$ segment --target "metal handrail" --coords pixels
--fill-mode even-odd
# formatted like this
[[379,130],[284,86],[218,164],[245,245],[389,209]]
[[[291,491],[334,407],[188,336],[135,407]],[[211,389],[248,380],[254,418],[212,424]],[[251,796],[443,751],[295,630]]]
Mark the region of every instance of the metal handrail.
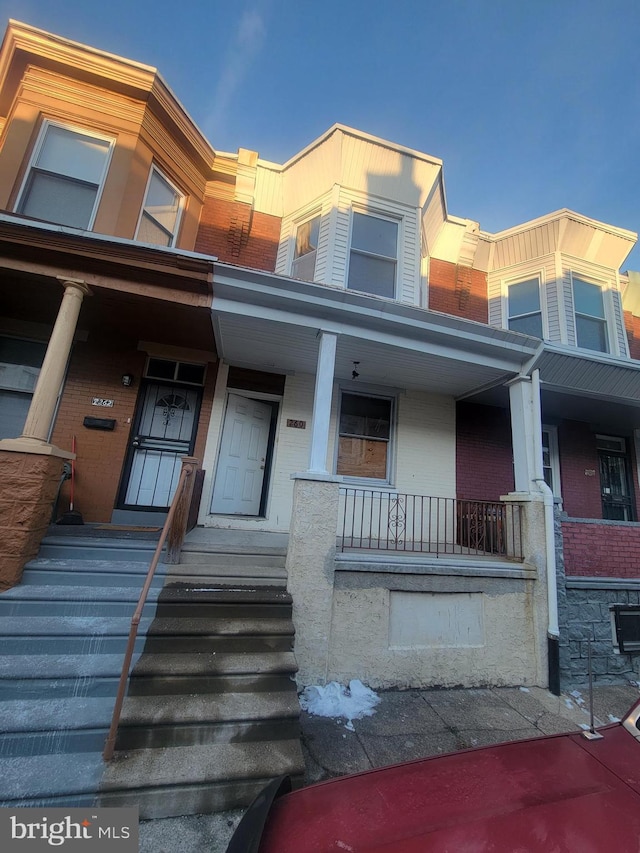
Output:
[[159,562],[161,553],[170,530],[178,507],[186,491],[185,484],[198,468],[198,461],[190,457],[182,457],[182,468],[176,490],[163,527],[141,591],[136,609],[132,617],[128,641],[119,682],[118,690],[109,731],[103,752],[103,759],[108,762],[112,759],[127,685],[129,678],[131,662],[139,625],[150,587]]

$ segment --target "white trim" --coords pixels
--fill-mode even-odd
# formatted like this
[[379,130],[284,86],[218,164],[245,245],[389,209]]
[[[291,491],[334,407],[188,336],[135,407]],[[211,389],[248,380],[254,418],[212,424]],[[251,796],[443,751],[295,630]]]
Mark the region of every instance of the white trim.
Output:
[[[400,301],[399,289],[403,278],[402,254],[400,250],[404,245],[404,215],[396,214],[370,205],[365,202],[356,202],[352,201],[349,216],[348,250],[345,265],[345,272],[344,285],[345,289],[357,293],[362,293],[379,298],[385,298]],[[385,261],[390,261],[392,257],[384,255],[378,255],[352,247],[353,234],[354,213],[391,222],[397,225],[397,234],[395,264],[394,292],[392,297],[382,297],[369,291],[361,291],[348,286],[352,251],[368,257],[378,258]]]
[[542,431],[547,433],[549,437],[549,458],[552,477],[552,490],[555,499],[562,500],[560,466],[558,436],[558,427],[554,425],[548,425],[542,424]]
[[[509,289],[513,286],[537,279],[538,283],[539,311],[541,316],[542,336],[543,340],[549,340],[549,330],[548,311],[546,295],[544,268],[542,268],[533,273],[512,278],[505,278],[501,279],[501,296],[503,327],[511,331],[518,331],[510,329],[509,323],[511,318],[509,311]],[[532,312],[534,314],[539,312]]]
[[[589,275],[580,273],[570,268],[569,273],[571,285],[571,302],[573,327],[576,348],[584,351],[608,354],[619,358],[619,348],[617,344],[617,334],[612,335],[612,330],[616,330],[616,326],[611,297],[608,294],[610,288],[608,284]],[[581,314],[579,315],[604,322],[607,339],[607,350],[603,351],[579,346],[578,342],[575,299],[574,292],[574,279],[599,288],[601,292],[603,307],[604,318],[599,318],[592,315]]]
[[[338,393],[335,432],[333,471],[337,476],[341,477],[345,488],[349,486],[387,490],[398,490],[395,484],[395,460],[396,438],[398,426],[398,392],[377,390],[364,386],[353,387],[354,383],[338,383]],[[389,438],[387,442],[386,479],[351,476],[337,473],[340,432],[340,420],[343,394],[387,400],[390,404]]]
[[[164,248],[171,248],[175,246],[181,223],[186,201],[186,196],[167,176],[159,167],[152,163],[148,176],[142,203],[137,222],[134,239],[135,240],[146,245],[158,245],[153,243],[147,244],[138,239],[138,235],[143,216],[146,209],[146,205],[149,189],[154,172],[172,188],[178,197],[179,201],[174,229],[171,235],[171,242]],[[148,214],[156,222],[156,218]],[[161,224],[160,229],[165,230]]]
[[[92,211],[86,229],[80,229],[90,231],[93,227],[97,213],[116,141],[114,137],[100,133],[91,129],[50,119],[44,119],[42,123],[27,166],[14,207],[14,212],[18,215],[25,215],[18,212],[25,199],[25,192],[31,175],[32,169],[37,168],[35,164],[42,150],[49,127],[57,127],[68,132],[97,139],[109,143],[101,176],[98,183]],[[60,223],[60,227],[73,227],[65,226]],[[69,177],[64,174],[60,177]]]

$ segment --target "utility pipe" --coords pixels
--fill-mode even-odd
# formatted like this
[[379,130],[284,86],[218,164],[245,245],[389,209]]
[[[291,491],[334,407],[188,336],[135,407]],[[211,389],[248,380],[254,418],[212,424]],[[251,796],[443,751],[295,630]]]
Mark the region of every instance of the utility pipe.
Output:
[[548,621],[547,635],[548,639],[548,661],[549,689],[555,695],[560,695],[559,656],[559,633],[556,565],[554,507],[554,497],[552,491],[544,479],[542,462],[541,407],[539,370],[535,368],[532,372],[532,392],[535,424],[534,437],[536,444],[534,457],[535,463],[533,480],[537,485],[543,496],[544,506],[547,583]]

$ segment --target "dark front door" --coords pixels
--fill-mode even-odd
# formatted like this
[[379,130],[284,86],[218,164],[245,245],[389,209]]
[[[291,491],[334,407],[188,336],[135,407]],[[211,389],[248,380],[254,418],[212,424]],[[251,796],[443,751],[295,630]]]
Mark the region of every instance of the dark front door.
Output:
[[603,518],[613,520],[631,521],[635,519],[634,496],[631,477],[630,462],[627,452],[625,439],[619,437],[597,436],[598,448]]
[[120,497],[120,508],[151,509],[167,509],[173,497],[181,470],[181,457],[192,454],[196,435],[201,396],[201,389],[155,382],[147,382],[141,387]]

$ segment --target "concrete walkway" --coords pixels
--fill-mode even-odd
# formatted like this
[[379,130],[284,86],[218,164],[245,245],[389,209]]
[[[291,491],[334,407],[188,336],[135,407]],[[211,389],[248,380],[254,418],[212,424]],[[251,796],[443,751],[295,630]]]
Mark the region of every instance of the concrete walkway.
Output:
[[[302,714],[303,745],[307,770],[305,781],[309,784],[335,776],[368,770],[380,766],[482,745],[577,730],[589,725],[588,694],[586,687],[580,687],[557,698],[541,688],[514,688],[388,691],[380,692],[381,701],[374,716],[353,722],[354,731],[345,728],[345,722]],[[242,812],[235,811],[221,814],[149,821],[140,825],[140,853],[223,853]],[[597,725],[604,725],[621,718],[640,695],[638,684],[597,685],[594,690],[594,711]]]

